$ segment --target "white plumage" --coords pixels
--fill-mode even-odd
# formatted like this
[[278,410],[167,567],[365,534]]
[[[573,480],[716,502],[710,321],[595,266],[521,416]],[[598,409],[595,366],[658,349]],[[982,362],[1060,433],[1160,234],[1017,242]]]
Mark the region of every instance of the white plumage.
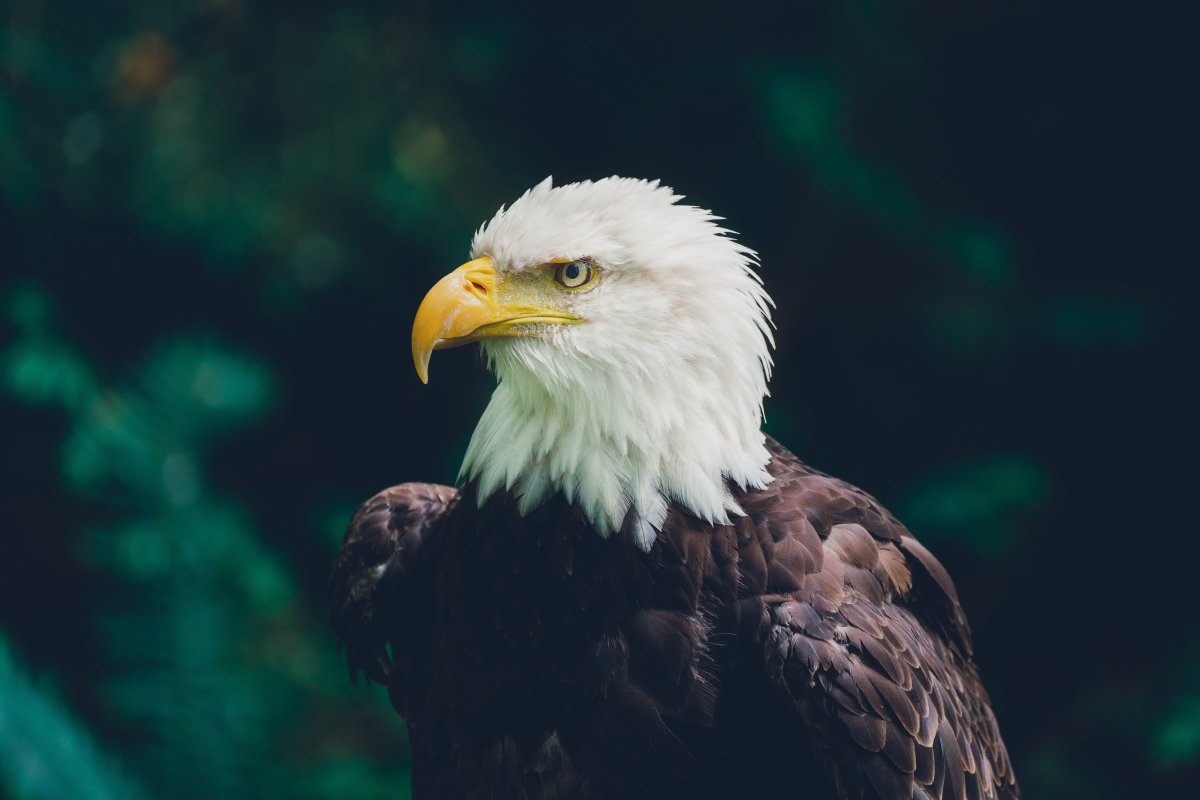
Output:
[[615,177],[554,187],[549,177],[497,214],[473,237],[472,258],[490,256],[501,279],[555,261],[589,258],[599,269],[599,279],[583,291],[562,291],[553,301],[584,320],[583,324],[546,326],[541,335],[487,339],[481,347],[499,383],[474,433],[462,467],[462,477],[478,480],[479,503],[501,488],[517,494],[524,514],[560,490],[579,507],[602,536],[618,531],[628,521],[637,543],[648,551],[672,502],[703,520],[720,524],[740,513],[727,484],[760,488],[772,480],[765,468],[769,458],[761,431],[762,403],[771,369],[771,302],[754,270],[756,254],[736,242],[709,211],[679,203],[681,197],[654,182]]

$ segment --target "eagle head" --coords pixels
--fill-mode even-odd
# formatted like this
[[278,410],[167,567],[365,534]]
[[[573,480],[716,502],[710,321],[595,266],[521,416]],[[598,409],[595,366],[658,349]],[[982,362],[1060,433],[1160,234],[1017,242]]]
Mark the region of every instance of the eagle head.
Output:
[[550,178],[532,188],[475,232],[470,260],[439,281],[424,298],[414,321],[412,342],[415,367],[424,383],[432,350],[478,342],[499,383],[474,433],[463,464],[462,478],[475,481],[480,504],[499,490],[513,493],[523,514],[559,492],[578,507],[601,536],[625,530],[648,551],[671,505],[716,525],[740,513],[729,486],[761,487],[770,481],[761,419],[771,364],[771,302],[754,270],[755,252],[737,243],[711,212],[681,203],[682,197],[657,182],[613,177],[554,187]]

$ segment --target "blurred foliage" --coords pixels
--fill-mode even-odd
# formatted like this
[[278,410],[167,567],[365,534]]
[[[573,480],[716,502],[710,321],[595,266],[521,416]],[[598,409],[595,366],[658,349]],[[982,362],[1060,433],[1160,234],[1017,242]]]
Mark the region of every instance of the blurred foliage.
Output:
[[[61,452],[62,476],[73,490],[116,512],[106,522],[82,526],[75,553],[102,576],[100,597],[90,602],[104,649],[97,688],[106,707],[124,728],[129,748],[162,794],[179,797],[287,796],[306,786],[327,786],[333,796],[341,796],[347,759],[291,753],[302,712],[336,705],[347,697],[342,667],[330,648],[320,649],[322,616],[299,602],[295,585],[279,558],[264,546],[243,510],[205,485],[205,451],[230,429],[261,417],[273,404],[273,382],[265,367],[208,340],[183,338],[159,343],[128,386],[109,386],[90,372],[85,360],[53,333],[49,300],[32,289],[19,290],[9,305],[18,336],[4,358],[1,374],[10,392],[28,402],[60,405],[72,421]],[[22,721],[49,737],[57,719],[46,713]],[[372,781],[360,778],[355,792],[364,796]],[[49,789],[28,796],[76,796]],[[400,752],[403,742],[397,731],[391,743]]]
[[1019,544],[1022,530],[1043,506],[1048,492],[1049,478],[1039,466],[1027,458],[995,454],[975,463],[957,465],[945,472],[926,476],[899,507],[900,515],[911,528],[920,532],[933,545],[938,539],[960,537],[994,559],[1002,548]]
[[50,691],[32,681],[15,661],[8,643],[0,637],[0,695],[5,703],[0,710],[0,776],[6,789],[16,798],[68,797],[83,800],[135,800],[145,796],[144,791],[109,763],[99,752],[90,732],[68,713]]
[[1154,740],[1155,754],[1159,763],[1169,769],[1200,760],[1200,639],[1192,642],[1190,652],[1179,661],[1170,680],[1176,700],[1157,721]]
[[451,480],[490,383],[466,350],[440,354],[433,385],[419,390],[408,365],[406,330],[423,290],[464,256],[471,231],[497,207],[551,172],[560,182],[615,173],[660,178],[724,216],[761,255],[780,331],[767,428],[812,463],[871,489],[936,550],[955,577],[975,629],[979,657],[1028,797],[1184,796],[1200,782],[1200,664],[1191,572],[1195,535],[1171,514],[1190,495],[1191,323],[1194,126],[1179,114],[1195,21],[1065,3],[825,2],[779,7],[644,3],[614,8],[311,2],[251,4],[238,0],[72,4],[17,0],[0,8],[0,395],[6,520],[0,574],[0,792],[20,797],[405,797],[408,769],[404,730],[381,694],[352,690],[324,622],[323,587],[344,524],[360,499],[400,479]]

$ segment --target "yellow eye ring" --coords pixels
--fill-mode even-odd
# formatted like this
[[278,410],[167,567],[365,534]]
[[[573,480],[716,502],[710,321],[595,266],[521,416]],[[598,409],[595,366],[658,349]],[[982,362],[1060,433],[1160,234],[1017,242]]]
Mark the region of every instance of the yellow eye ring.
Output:
[[570,262],[559,264],[555,271],[555,280],[563,287],[569,289],[577,289],[585,286],[593,280],[596,271],[591,262],[585,259],[579,259]]

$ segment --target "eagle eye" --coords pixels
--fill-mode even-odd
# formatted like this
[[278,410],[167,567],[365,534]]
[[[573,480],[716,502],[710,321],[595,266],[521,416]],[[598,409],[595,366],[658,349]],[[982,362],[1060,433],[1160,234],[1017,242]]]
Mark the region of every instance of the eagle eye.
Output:
[[589,283],[593,278],[595,270],[591,263],[585,259],[581,259],[558,265],[555,272],[555,280],[564,287],[571,289],[579,288]]

